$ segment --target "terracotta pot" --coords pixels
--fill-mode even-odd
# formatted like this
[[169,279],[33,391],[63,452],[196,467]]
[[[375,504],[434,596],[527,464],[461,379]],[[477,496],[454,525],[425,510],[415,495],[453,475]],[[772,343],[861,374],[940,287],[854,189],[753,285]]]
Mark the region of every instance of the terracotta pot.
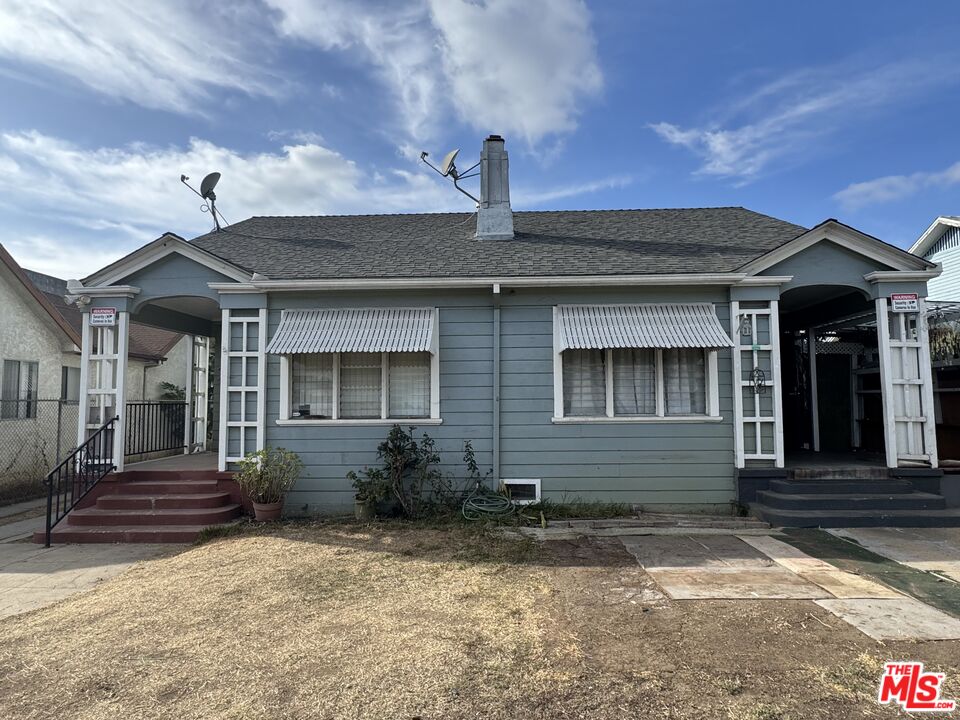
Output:
[[253,502],[254,513],[256,521],[261,522],[280,520],[284,503],[281,501],[273,503],[263,503]]
[[375,515],[373,504],[365,500],[355,499],[355,518],[359,521],[370,521],[374,519]]

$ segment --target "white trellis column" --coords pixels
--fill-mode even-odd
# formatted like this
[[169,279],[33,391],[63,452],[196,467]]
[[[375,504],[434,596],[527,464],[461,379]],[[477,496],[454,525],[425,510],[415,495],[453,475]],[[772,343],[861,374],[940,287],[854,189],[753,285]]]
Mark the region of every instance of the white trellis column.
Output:
[[[126,392],[126,381],[128,361],[128,340],[129,312],[115,309],[111,319],[113,324],[93,324],[92,316],[103,317],[102,308],[95,307],[84,311],[81,340],[80,399],[78,418],[77,446],[82,445],[92,433],[111,420],[116,417],[112,440],[112,456],[110,460],[118,472],[123,471],[125,450]],[[109,458],[98,458],[103,462]]]
[[222,308],[221,359],[219,470],[225,471],[230,463],[238,462],[248,453],[262,449],[265,444],[265,397],[267,309],[238,309]]

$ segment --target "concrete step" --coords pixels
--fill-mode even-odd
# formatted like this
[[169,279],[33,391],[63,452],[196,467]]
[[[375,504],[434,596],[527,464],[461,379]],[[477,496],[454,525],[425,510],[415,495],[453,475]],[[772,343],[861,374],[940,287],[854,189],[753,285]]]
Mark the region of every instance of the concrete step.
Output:
[[[133,525],[98,526],[92,527],[66,525],[62,523],[51,532],[51,543],[190,543],[195,541],[201,532],[208,526],[202,525],[157,525],[153,526]],[[44,543],[44,532],[34,534],[34,542]]]
[[821,494],[807,493],[796,494],[770,491],[761,491],[756,494],[758,502],[766,506],[779,509],[815,511],[820,510],[937,510],[946,508],[946,501],[942,495],[920,492],[887,494],[877,493],[825,493]]
[[815,480],[826,479],[849,480],[879,480],[888,479],[891,471],[885,467],[856,466],[850,467],[825,467],[812,467],[792,468],[787,470],[787,478],[791,480]]
[[164,481],[145,481],[125,482],[117,485],[115,494],[134,495],[159,495],[208,494],[218,492],[218,486],[216,481],[203,480],[191,481],[186,480]]
[[124,494],[122,486],[117,494],[104,495],[97,498],[96,507],[105,510],[134,510],[214,508],[230,504],[230,494],[226,492],[205,493],[167,494],[160,495]]
[[181,509],[125,510],[102,509],[95,507],[72,510],[65,520],[70,526],[143,526],[156,525],[161,526],[194,525],[206,526],[223,523],[238,517],[241,509],[239,505],[232,504],[214,508]]
[[769,485],[769,491],[788,494],[826,494],[830,493],[843,494],[911,494],[915,488],[909,480],[895,480],[889,479],[870,481],[835,479],[819,479],[803,481],[779,480],[772,480]]
[[933,510],[826,510],[809,511],[773,508],[759,503],[750,505],[751,513],[775,527],[817,527],[830,528],[853,527],[960,527],[960,508]]

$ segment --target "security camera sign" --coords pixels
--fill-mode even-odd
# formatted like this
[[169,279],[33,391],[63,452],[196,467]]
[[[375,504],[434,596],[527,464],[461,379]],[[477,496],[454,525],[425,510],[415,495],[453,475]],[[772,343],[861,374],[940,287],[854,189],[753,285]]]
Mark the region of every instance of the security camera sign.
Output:
[[94,307],[90,309],[89,316],[90,317],[89,324],[95,327],[116,326],[116,308],[110,308]]
[[919,301],[918,294],[914,293],[895,293],[890,295],[891,310],[894,312],[918,312],[919,308]]

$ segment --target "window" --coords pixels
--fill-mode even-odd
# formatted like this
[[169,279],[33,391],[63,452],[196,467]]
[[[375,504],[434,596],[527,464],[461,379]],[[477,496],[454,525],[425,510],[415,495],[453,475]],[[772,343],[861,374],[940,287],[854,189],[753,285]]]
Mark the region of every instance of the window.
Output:
[[61,380],[61,392],[60,399],[71,402],[79,402],[80,392],[80,368],[63,366]]
[[318,353],[284,356],[282,360],[282,373],[288,373],[290,406],[282,411],[282,418],[305,420],[371,420],[439,418],[439,402],[434,403],[435,389],[433,385],[434,355],[429,352],[355,352],[351,353]]
[[561,352],[560,368],[562,373],[563,417],[602,418],[641,418],[717,416],[716,400],[711,398],[711,389],[717,382],[715,375],[716,351],[698,348],[662,349],[644,348],[618,349],[569,349]]
[[10,360],[4,360],[0,382],[0,419],[26,419],[35,418],[37,414],[38,371],[39,366],[37,362]]

